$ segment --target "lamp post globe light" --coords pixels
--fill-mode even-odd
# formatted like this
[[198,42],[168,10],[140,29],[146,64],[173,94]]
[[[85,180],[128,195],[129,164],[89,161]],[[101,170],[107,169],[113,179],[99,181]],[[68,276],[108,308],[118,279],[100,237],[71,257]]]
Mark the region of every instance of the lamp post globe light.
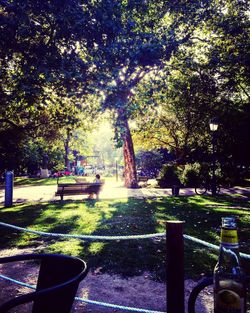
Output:
[[209,125],[211,132],[213,132],[213,133],[217,131],[218,129],[219,124],[218,122],[218,118],[215,117],[211,119],[210,118]]
[[216,167],[216,155],[215,151],[216,141],[216,135],[219,125],[218,118],[214,117],[209,122],[209,124],[210,130],[212,134],[212,179],[211,186],[212,196],[214,196],[217,194],[216,179],[215,171]]

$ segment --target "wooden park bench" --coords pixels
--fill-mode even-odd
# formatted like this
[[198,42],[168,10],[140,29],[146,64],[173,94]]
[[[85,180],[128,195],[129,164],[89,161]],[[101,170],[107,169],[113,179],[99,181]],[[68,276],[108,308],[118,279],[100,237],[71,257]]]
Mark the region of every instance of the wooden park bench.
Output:
[[85,182],[81,183],[59,183],[57,186],[57,190],[55,194],[56,196],[60,196],[62,201],[64,196],[65,195],[83,195],[85,194],[90,195],[95,194],[97,199],[99,198],[99,194],[102,188],[103,184],[104,183],[90,183]]

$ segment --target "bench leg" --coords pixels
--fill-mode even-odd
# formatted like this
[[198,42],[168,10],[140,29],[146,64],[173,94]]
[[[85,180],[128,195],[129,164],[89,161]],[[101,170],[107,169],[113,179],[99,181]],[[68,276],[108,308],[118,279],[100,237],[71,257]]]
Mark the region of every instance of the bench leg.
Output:
[[64,188],[63,186],[61,193],[61,202],[63,199],[64,192]]

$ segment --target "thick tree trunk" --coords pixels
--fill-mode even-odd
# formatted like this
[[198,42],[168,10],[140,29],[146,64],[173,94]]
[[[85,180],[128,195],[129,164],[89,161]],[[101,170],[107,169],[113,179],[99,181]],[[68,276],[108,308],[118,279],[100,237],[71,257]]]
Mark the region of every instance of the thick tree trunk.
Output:
[[132,138],[127,120],[125,120],[124,123],[125,131],[126,129],[125,134],[123,140],[124,141],[123,146],[124,163],[125,167],[124,171],[125,185],[128,188],[138,188],[137,178],[136,171],[135,155],[134,150]]
[[65,155],[64,159],[65,161],[65,167],[69,172],[70,170],[70,165],[69,156],[70,148],[69,150],[70,134],[68,130],[67,132],[67,136],[65,142],[64,141]]

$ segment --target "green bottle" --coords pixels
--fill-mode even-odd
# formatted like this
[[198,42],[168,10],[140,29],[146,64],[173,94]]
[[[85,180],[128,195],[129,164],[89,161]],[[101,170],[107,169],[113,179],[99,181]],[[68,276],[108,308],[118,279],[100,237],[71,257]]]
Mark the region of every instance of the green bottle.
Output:
[[234,217],[226,217],[222,219],[221,238],[219,258],[214,270],[214,313],[246,313],[246,286],[245,275],[240,264],[239,246],[236,221]]

